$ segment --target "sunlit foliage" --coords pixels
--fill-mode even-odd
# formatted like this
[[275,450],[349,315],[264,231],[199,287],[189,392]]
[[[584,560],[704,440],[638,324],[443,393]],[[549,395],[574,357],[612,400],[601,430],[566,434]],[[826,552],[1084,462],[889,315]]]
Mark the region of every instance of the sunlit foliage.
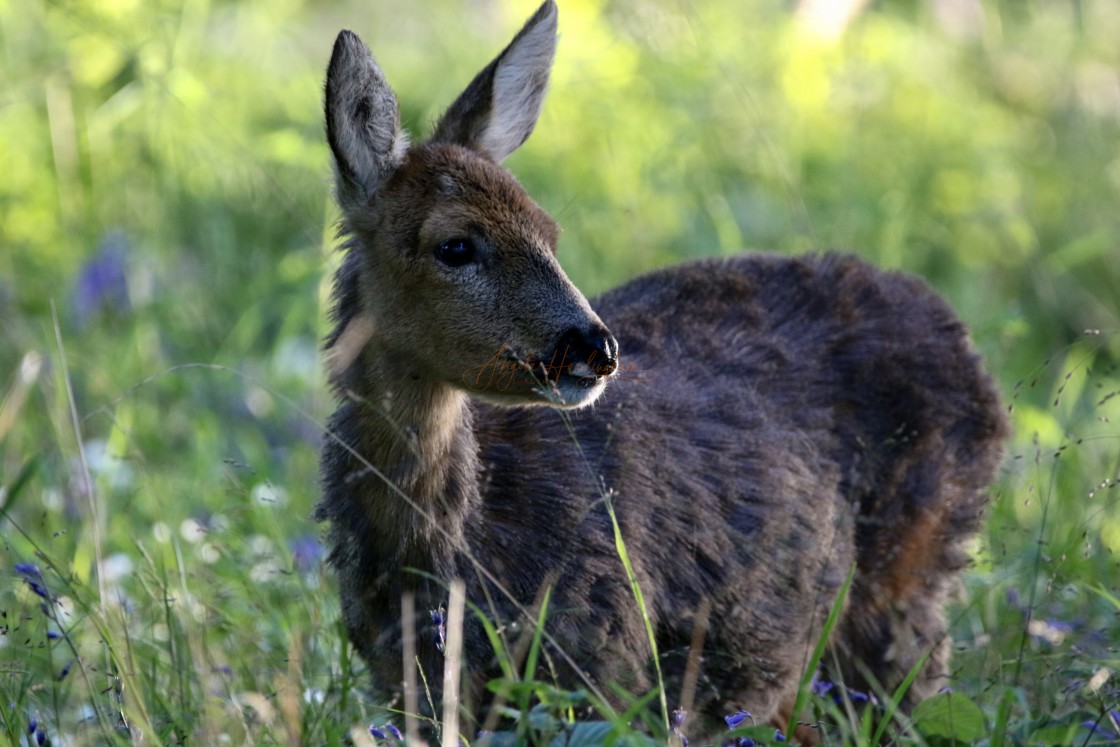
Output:
[[[154,741],[333,741],[374,718],[375,704],[362,702],[309,515],[317,493],[317,442],[329,403],[318,361],[336,220],[321,122],[323,70],[335,33],[345,26],[362,33],[399,93],[405,125],[419,135],[533,9],[534,0],[328,2],[76,1],[0,0],[0,613],[0,729],[9,739],[146,733]],[[644,270],[682,259],[752,249],[790,253],[839,249],[927,277],[967,320],[1011,407],[1017,431],[956,620],[958,691],[982,707],[987,734],[1022,741],[1040,729],[1108,729],[1117,694],[1120,569],[1120,85],[1120,4],[1112,0],[905,0],[851,5],[849,17],[818,11],[830,3],[769,0],[560,0],[562,37],[549,100],[536,134],[508,165],[562,225],[560,261],[589,296]]]

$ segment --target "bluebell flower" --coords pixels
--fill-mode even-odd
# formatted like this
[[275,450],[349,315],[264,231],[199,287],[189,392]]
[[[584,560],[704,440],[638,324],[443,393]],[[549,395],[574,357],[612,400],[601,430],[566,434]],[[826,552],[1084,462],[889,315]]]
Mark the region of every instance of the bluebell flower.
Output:
[[726,738],[720,743],[720,747],[746,747],[743,743],[744,738],[731,736]]
[[781,730],[775,729],[774,740],[776,742],[786,742],[786,738]]
[[35,594],[46,600],[50,601],[50,596],[46,588],[42,582],[42,574],[36,565],[29,563],[16,563],[15,568],[16,572],[24,577],[22,578],[28,586]]
[[36,732],[36,742],[39,747],[43,747],[46,742],[46,732],[40,727]]
[[28,735],[34,734],[37,729],[38,725],[37,718],[31,717],[28,724]]
[[47,635],[49,640],[55,640],[60,638],[63,636],[60,632],[53,630],[49,630]]
[[395,739],[399,741],[403,741],[403,735],[397,727],[391,723],[386,723],[384,729],[392,735]]
[[[1081,726],[1087,729],[1093,735],[1107,741],[1117,740],[1120,735],[1104,726],[1101,719],[1095,720],[1087,720],[1082,722]],[[1120,714],[1113,710],[1112,714],[1114,719],[1120,720]]]
[[1067,634],[1074,632],[1076,626],[1072,623],[1064,620],[1048,619],[1045,622],[1048,627],[1056,631]]
[[84,323],[103,309],[120,313],[127,312],[129,307],[129,297],[126,271],[127,239],[122,232],[109,232],[102,240],[96,254],[82,265],[78,271],[75,294],[74,307],[80,321]]
[[15,568],[16,572],[23,575],[35,578],[41,578],[41,572],[34,564],[28,563],[16,563]]
[[862,703],[869,702],[870,699],[868,694],[857,690],[848,690],[848,696],[853,703]]
[[734,729],[740,726],[745,720],[750,719],[753,721],[753,718],[749,712],[745,711],[739,711],[739,712],[723,717],[729,729]]
[[323,547],[315,536],[310,534],[306,534],[289,541],[289,547],[296,569],[302,572],[309,572],[316,568],[323,555]]
[[439,609],[430,611],[431,619],[434,626],[435,624],[434,641],[437,649],[441,652],[445,650],[446,636],[446,621],[443,613],[443,609],[441,606]]
[[[49,601],[51,598],[49,593],[45,587],[40,582],[26,576],[24,580],[28,587],[37,595],[43,599]],[[44,608],[44,613],[49,614],[49,612]]]
[[57,679],[62,680],[66,678],[70,672],[73,664],[75,660],[70,660],[62,669]]
[[811,690],[812,694],[818,697],[823,697],[832,690],[834,686],[832,682],[825,679],[820,679],[815,674],[811,684]]
[[688,747],[688,738],[683,734],[682,729],[688,713],[682,708],[673,709],[671,716],[671,727],[673,732],[680,740],[682,747]]
[[372,724],[369,727],[369,731],[370,735],[377,739],[382,740],[387,739],[385,733],[380,729]]

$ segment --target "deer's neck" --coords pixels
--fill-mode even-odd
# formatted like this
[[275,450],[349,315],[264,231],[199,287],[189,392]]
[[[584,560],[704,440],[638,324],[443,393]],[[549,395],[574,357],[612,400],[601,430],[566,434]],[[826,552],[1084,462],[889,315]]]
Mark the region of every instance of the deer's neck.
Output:
[[[377,436],[365,443],[364,456],[382,476],[382,488],[398,500],[379,500],[384,509],[403,514],[395,517],[394,523],[411,529],[415,538],[424,539],[429,533],[456,532],[477,490],[477,448],[471,425],[471,412],[466,395],[449,387],[414,380],[410,372],[385,371],[381,369],[367,379],[369,399],[361,404],[363,426]],[[431,537],[438,542],[452,539]]]
[[342,442],[329,447],[353,467],[348,478],[327,486],[335,530],[350,536],[355,551],[381,570],[408,566],[441,576],[454,573],[464,541],[464,525],[478,500],[478,458],[468,399],[463,393],[442,384],[427,382],[395,357],[370,345],[336,383],[348,402],[339,412],[336,427]]

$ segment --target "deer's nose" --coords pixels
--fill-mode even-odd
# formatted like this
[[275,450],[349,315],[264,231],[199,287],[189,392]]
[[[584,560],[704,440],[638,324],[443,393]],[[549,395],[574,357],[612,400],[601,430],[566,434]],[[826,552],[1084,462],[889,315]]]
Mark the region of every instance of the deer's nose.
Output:
[[596,321],[584,328],[572,327],[561,336],[556,349],[560,362],[560,372],[575,376],[601,378],[608,377],[616,371],[618,363],[618,343],[608,329],[600,322]]

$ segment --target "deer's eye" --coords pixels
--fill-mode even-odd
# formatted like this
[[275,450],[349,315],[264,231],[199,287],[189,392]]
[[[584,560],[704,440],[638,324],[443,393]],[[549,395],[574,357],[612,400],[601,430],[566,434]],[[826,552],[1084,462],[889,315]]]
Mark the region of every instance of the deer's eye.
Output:
[[438,260],[451,267],[460,267],[469,263],[474,260],[476,253],[475,244],[468,238],[455,238],[444,242],[437,247],[435,255]]

